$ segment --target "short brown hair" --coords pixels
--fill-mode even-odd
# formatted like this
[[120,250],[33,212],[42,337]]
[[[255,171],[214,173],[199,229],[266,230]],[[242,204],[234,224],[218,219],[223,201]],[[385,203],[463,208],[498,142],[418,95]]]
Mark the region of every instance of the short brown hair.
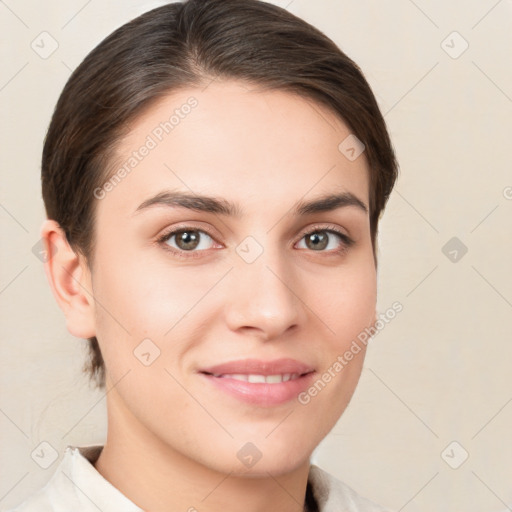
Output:
[[[109,180],[114,147],[128,131],[128,124],[161,97],[179,89],[205,85],[214,78],[242,80],[270,90],[289,91],[320,103],[341,117],[358,139],[363,142],[370,169],[369,217],[374,255],[376,265],[376,239],[378,222],[397,177],[398,167],[384,120],[371,89],[359,67],[319,30],[282,8],[257,0],[188,0],[169,4],[152,10],[121,26],[94,48],[74,71],[64,87],[55,109],[45,141],[42,158],[42,192],[47,216],[60,224],[72,249],[83,255],[92,270],[94,262],[95,190]],[[89,359],[84,368],[100,389],[105,387],[105,368],[97,338],[92,336],[89,340]]]

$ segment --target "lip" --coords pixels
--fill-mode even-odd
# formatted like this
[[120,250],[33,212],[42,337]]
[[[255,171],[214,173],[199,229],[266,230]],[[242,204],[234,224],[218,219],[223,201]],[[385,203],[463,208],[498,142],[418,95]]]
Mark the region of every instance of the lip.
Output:
[[290,373],[295,373],[302,374],[314,371],[314,367],[290,358],[275,359],[277,360],[266,361],[255,359],[245,359],[232,361],[206,368],[200,369],[200,372],[204,372],[217,375],[220,374],[258,374],[267,376],[270,375]]
[[[199,370],[199,375],[216,388],[239,400],[250,404],[268,407],[280,405],[294,399],[303,391],[311,385],[315,371],[311,366],[293,359],[281,359],[270,361],[264,361],[253,359],[244,359],[221,364]],[[266,376],[286,373],[299,374],[298,378],[278,383],[252,383],[218,375],[226,374],[257,374]]]

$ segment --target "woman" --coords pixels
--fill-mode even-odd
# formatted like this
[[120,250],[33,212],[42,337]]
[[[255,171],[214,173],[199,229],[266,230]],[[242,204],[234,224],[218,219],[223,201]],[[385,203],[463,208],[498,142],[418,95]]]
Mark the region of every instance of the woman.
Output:
[[309,461],[311,454],[344,412],[358,383],[366,349],[361,337],[376,321],[376,246],[378,222],[396,178],[397,164],[382,115],[361,70],[321,32],[281,8],[255,0],[190,0],[154,9],[116,30],[93,50],[71,76],[58,101],[45,142],[42,165],[43,197],[48,218],[40,231],[47,248],[46,275],[72,335],[89,339],[91,357],[88,372],[107,393],[108,431],[104,446],[68,447],[51,481],[15,510],[113,510],[264,511],[384,511]]

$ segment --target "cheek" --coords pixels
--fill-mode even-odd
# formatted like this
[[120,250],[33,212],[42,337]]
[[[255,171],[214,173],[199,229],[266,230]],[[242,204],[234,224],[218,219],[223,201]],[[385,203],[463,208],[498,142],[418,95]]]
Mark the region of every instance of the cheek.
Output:
[[[106,364],[113,377],[119,378],[129,369],[142,370],[134,355],[143,346],[160,354],[151,369],[179,360],[204,321],[212,312],[212,302],[204,301],[205,296],[223,276],[227,269],[221,268],[187,268],[171,265],[165,257],[152,258],[131,257],[127,250],[115,257],[114,244],[109,245],[101,252],[111,257],[99,259],[95,279],[94,294],[97,299],[96,316],[96,332]],[[147,338],[155,344],[147,343]]]
[[376,297],[376,273],[373,265],[363,265],[359,268],[353,267],[348,272],[341,272],[334,278],[325,281],[324,293],[316,292],[309,296],[315,312],[321,320],[325,335],[318,347],[321,358],[321,369],[317,379],[298,402],[316,418],[318,432],[325,436],[334,425],[349,403],[355,390],[361,374],[367,348],[366,342],[368,338],[365,330],[373,323],[375,317]]
[[365,265],[358,268],[352,268],[326,279],[323,293],[316,292],[312,297],[312,304],[316,305],[315,310],[322,319],[338,345],[338,349],[354,338],[374,321],[377,296],[376,273],[373,265]]
[[98,313],[102,316],[108,315],[103,324],[118,324],[127,335],[138,336],[152,335],[160,337],[185,315],[190,308],[200,300],[210,285],[209,282],[216,276],[201,276],[199,271],[191,275],[189,270],[178,267],[173,268],[164,258],[154,259],[144,258],[142,253],[133,252],[134,257],[124,254],[114,259],[112,250],[110,258],[104,258],[98,268],[95,295],[104,308],[99,307]]

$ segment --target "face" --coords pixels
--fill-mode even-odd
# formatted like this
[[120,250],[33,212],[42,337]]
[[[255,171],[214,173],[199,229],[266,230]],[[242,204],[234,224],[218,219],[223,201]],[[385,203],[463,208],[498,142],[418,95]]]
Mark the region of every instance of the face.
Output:
[[[186,89],[164,98],[133,123],[130,134],[116,147],[115,178],[97,191],[96,248],[92,281],[95,328],[107,369],[107,389],[118,383],[108,396],[111,421],[125,422],[141,438],[171,456],[184,457],[219,471],[259,475],[289,471],[306,461],[346,408],[359,378],[365,353],[364,346],[340,371],[335,364],[375,317],[376,281],[368,212],[369,184],[365,153],[351,162],[337,148],[351,130],[327,108],[284,91],[260,92],[238,82],[213,82],[205,89]],[[242,463],[250,456],[262,456],[255,465]],[[338,196],[330,201],[318,201],[328,196]],[[207,196],[193,200],[184,196]]]

